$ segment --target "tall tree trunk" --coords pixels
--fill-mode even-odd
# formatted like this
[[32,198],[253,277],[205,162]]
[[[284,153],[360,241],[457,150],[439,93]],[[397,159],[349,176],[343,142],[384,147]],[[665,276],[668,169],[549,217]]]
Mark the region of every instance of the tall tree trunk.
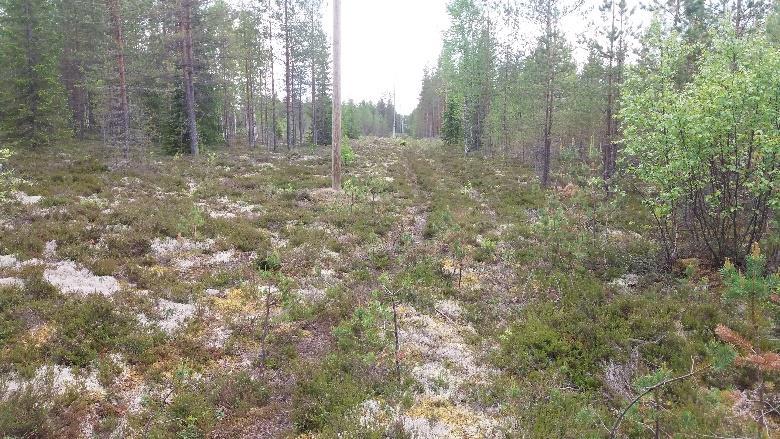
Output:
[[61,26],[69,31],[63,34],[62,51],[60,58],[60,79],[67,93],[67,100],[71,118],[72,129],[78,139],[84,139],[88,125],[89,109],[89,101],[87,91],[85,69],[89,64],[87,57],[87,52],[83,50],[83,42],[91,29],[84,22],[84,11],[80,9],[77,2],[59,2],[58,13],[60,14]]
[[122,129],[121,138],[125,160],[129,159],[130,143],[130,125],[129,102],[127,90],[126,75],[126,66],[124,48],[125,45],[119,0],[107,0],[112,31],[113,38],[115,44],[119,92],[119,107]]
[[542,167],[541,176],[541,185],[546,188],[549,186],[549,179],[551,156],[551,140],[553,120],[553,110],[554,96],[553,85],[554,81],[553,77],[552,42],[548,40],[548,46],[547,50],[548,54],[547,67],[548,70],[547,75],[545,101],[545,114],[543,132]]
[[220,48],[220,59],[219,64],[221,68],[222,75],[220,79],[222,88],[222,112],[221,119],[223,139],[228,146],[231,145],[230,130],[231,124],[230,119],[231,109],[233,102],[229,90],[229,85],[231,82],[228,71],[226,58],[227,46],[226,40],[222,40]]
[[615,98],[614,92],[615,78],[615,41],[616,37],[615,10],[615,1],[612,0],[610,5],[611,9],[611,25],[609,35],[608,69],[607,72],[607,99],[605,137],[602,147],[602,162],[603,171],[602,175],[604,182],[605,191],[609,193],[610,187],[610,182],[613,172],[613,162],[614,136],[615,132],[614,128]]
[[[297,92],[298,100],[298,116],[297,120],[298,130],[298,142],[302,145],[304,141],[304,136],[303,107],[303,82],[302,80],[298,82],[298,94]],[[303,77],[303,73],[301,73],[301,78]]]
[[333,147],[332,152],[332,186],[334,190],[341,190],[341,153],[342,131],[341,106],[341,0],[334,0],[333,9],[333,95],[332,128]]
[[550,172],[552,131],[553,126],[554,110],[555,58],[554,47],[556,35],[556,30],[553,25],[553,14],[551,0],[547,0],[546,22],[545,32],[546,36],[546,59],[547,68],[546,91],[545,114],[543,136],[542,166],[541,185],[546,188],[549,186],[549,176]]
[[[315,70],[316,68],[315,51],[312,46],[310,49],[311,75],[311,115],[312,142],[315,147],[317,146],[317,121],[316,86],[316,79]],[[311,15],[311,27],[310,44],[313,44],[315,32],[315,10],[312,6]]]
[[311,87],[312,99],[311,103],[312,109],[312,115],[311,119],[312,129],[312,141],[314,146],[318,145],[317,126],[317,111],[316,90],[316,86],[315,65],[313,57],[312,59],[312,64],[311,73],[312,83]]
[[503,134],[503,147],[505,160],[509,155],[509,134],[508,111],[509,87],[509,47],[507,47],[504,63],[503,76],[504,87],[503,94],[502,128]]
[[275,61],[273,46],[273,38],[272,25],[269,20],[269,36],[270,58],[270,68],[271,98],[271,112],[272,124],[270,132],[273,153],[277,151],[277,138],[276,134],[277,120],[277,114],[276,107],[277,99],[275,83],[274,65]]
[[256,145],[256,138],[255,134],[256,128],[254,98],[254,73],[251,67],[251,53],[247,53],[247,56],[245,60],[246,100],[246,112],[247,130],[248,144],[250,148],[254,149]]
[[259,134],[264,145],[268,146],[267,139],[267,114],[265,101],[264,97],[265,83],[265,78],[262,73],[259,77],[260,82],[259,86],[260,94],[259,98],[260,118]]
[[181,17],[183,72],[183,77],[185,108],[187,119],[187,128],[190,144],[190,153],[193,155],[199,155],[199,149],[195,105],[194,72],[193,38],[192,29],[192,18],[193,0],[182,0],[181,5]]
[[292,147],[294,132],[294,128],[292,119],[293,115],[292,86],[292,74],[290,41],[289,6],[289,0],[285,0],[284,5],[285,46],[285,60],[286,104],[286,123],[287,147],[289,151]]
[[553,102],[553,93],[551,89],[552,86],[551,81],[548,81],[548,89],[546,97],[546,105],[543,140],[542,163],[542,169],[541,182],[543,187],[547,188],[549,185],[549,180],[551,157],[551,135],[553,120],[553,112],[552,108]]
[[[26,68],[28,77],[27,98],[27,103],[29,110],[29,116],[27,120],[29,127],[24,127],[30,131],[27,137],[37,142],[38,116],[38,90],[36,86],[37,81],[31,80],[35,77],[35,69],[38,62],[38,58],[34,48],[34,33],[35,19],[32,12],[31,0],[24,0],[23,9],[25,24],[25,42]],[[33,146],[39,146],[34,144]]]

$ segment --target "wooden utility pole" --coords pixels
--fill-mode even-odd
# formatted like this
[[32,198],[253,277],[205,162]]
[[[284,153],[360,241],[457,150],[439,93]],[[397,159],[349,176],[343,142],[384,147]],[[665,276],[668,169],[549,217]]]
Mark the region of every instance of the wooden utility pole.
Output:
[[119,0],[107,0],[108,7],[113,38],[116,46],[116,52],[119,94],[119,107],[122,126],[122,143],[125,160],[129,159],[130,139],[130,124],[129,105],[126,81],[126,66],[124,50],[125,45],[124,40]]
[[341,153],[342,131],[341,104],[341,0],[334,0],[333,11],[333,97],[332,124],[332,140],[333,144],[332,153],[332,186],[334,190],[341,191]]
[[181,5],[182,58],[185,107],[187,118],[187,126],[190,143],[190,151],[192,155],[199,155],[199,149],[195,107],[194,72],[193,38],[192,31],[192,4],[193,0],[182,0]]

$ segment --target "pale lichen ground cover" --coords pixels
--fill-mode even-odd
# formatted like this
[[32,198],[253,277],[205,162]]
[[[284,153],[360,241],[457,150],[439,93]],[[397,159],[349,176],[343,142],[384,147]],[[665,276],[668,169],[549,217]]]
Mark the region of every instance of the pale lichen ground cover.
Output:
[[[32,421],[46,435],[76,437],[265,437],[315,436],[378,437],[402,433],[411,438],[530,437],[530,420],[520,420],[519,407],[553,398],[540,386],[526,383],[497,358],[511,325],[533,299],[559,303],[562,286],[540,276],[553,268],[548,258],[529,258],[528,249],[549,252],[544,198],[528,182],[533,179],[524,168],[498,161],[481,162],[440,154],[438,145],[401,145],[396,141],[371,139],[356,142],[357,163],[347,169],[347,190],[339,194],[329,189],[327,150],[311,154],[272,154],[262,151],[224,151],[213,161],[158,157],[133,169],[108,169],[97,150],[85,160],[80,150],[62,152],[74,157],[40,170],[36,155],[16,157],[27,185],[0,208],[0,292],[3,296],[0,359],[0,393],[4,402],[34,408],[42,415]],[[641,275],[630,273],[605,274],[605,286],[626,295],[643,284]],[[624,251],[644,241],[635,231],[608,229],[600,232],[605,242]],[[599,368],[628,382],[637,372],[627,361],[609,361]],[[541,371],[534,379],[551,384],[561,393],[575,394],[560,372]],[[396,376],[391,301],[384,287],[397,299],[400,377]],[[23,398],[24,391],[52,396],[55,400]],[[569,206],[568,217],[584,223],[581,211]],[[600,396],[582,403],[597,406],[605,414]],[[520,199],[503,198],[509,191],[521,191]],[[490,181],[477,188],[478,178]]]

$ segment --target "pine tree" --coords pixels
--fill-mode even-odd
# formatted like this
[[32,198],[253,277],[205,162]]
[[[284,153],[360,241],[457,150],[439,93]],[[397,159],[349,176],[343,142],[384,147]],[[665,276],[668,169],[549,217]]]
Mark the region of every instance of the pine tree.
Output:
[[442,124],[441,135],[444,142],[451,145],[460,143],[462,139],[462,129],[461,122],[462,118],[461,111],[462,105],[457,101],[455,97],[449,97],[445,103],[445,110],[442,117]]
[[[109,36],[116,29],[110,7],[107,21],[104,16],[107,8],[106,2],[101,0],[58,1],[57,11],[59,26],[68,31],[62,33],[62,51],[58,58],[61,80],[66,92],[71,118],[69,122],[75,135],[80,139],[84,139],[87,135],[97,133],[99,128],[100,96],[104,78],[103,67],[117,59],[108,55],[113,41]],[[119,10],[121,6],[117,5],[115,10]]]
[[628,8],[625,0],[605,0],[599,8],[605,25],[600,34],[592,43],[593,48],[604,60],[604,75],[606,102],[605,109],[604,138],[602,142],[602,178],[604,182],[605,189],[609,191],[611,180],[616,170],[618,137],[619,131],[617,115],[619,111],[619,92],[623,79],[623,72],[627,54],[628,21],[631,13]]
[[568,3],[563,0],[530,0],[527,6],[529,18],[540,28],[541,34],[538,43],[536,62],[541,74],[540,80],[543,85],[543,95],[542,142],[540,154],[540,180],[543,187],[548,187],[550,178],[553,132],[556,113],[558,106],[559,91],[566,74],[569,73],[571,55],[560,29],[560,23],[563,17],[575,11],[578,3]]
[[186,135],[188,136],[189,150],[190,154],[195,155],[199,155],[199,144],[197,124],[196,109],[194,75],[195,68],[193,32],[192,30],[193,20],[194,0],[181,0],[180,22],[182,67],[184,104],[186,115]]
[[759,429],[763,433],[766,424],[765,413],[765,397],[766,385],[763,374],[780,371],[780,355],[773,352],[766,352],[763,348],[773,326],[768,316],[768,310],[772,294],[780,284],[780,278],[776,275],[766,276],[766,258],[762,253],[758,243],[754,243],[750,254],[746,259],[744,272],[739,271],[732,262],[727,260],[721,272],[726,289],[725,296],[728,300],[742,302],[746,311],[744,317],[749,327],[747,338],[744,338],[729,328],[721,325],[716,330],[716,334],[725,342],[730,344],[740,351],[742,356],[737,358],[739,364],[752,368],[755,372],[755,381],[759,400],[755,404]]
[[[486,8],[482,1],[476,0],[452,0],[448,5],[448,12],[450,16],[451,26],[445,37],[441,66],[444,78],[447,100],[444,123],[448,128],[443,128],[445,140],[451,144],[463,144],[464,153],[481,150],[485,139],[487,118],[492,100],[493,82],[493,51],[494,43],[491,30],[492,23],[485,14]],[[455,128],[455,117],[458,112],[460,116],[460,128]],[[456,102],[462,105],[462,109],[458,111],[450,106]],[[451,137],[455,132],[463,136],[455,143],[456,138]]]
[[118,136],[124,152],[125,160],[129,159],[130,145],[130,114],[127,85],[127,71],[125,57],[125,41],[123,28],[123,24],[119,0],[106,0],[111,26],[111,32],[115,46],[113,49],[116,59],[117,94],[119,117],[119,124]]
[[256,108],[258,104],[258,84],[263,73],[262,69],[264,55],[261,50],[262,35],[258,26],[260,22],[258,12],[251,9],[240,11],[239,15],[237,32],[239,61],[241,65],[241,80],[243,84],[243,103],[247,142],[250,148],[255,148],[257,137],[257,115]]
[[67,136],[66,128],[68,113],[64,89],[59,80],[58,57],[62,46],[58,30],[56,2],[50,0],[0,0],[0,54],[0,110],[0,135],[10,144],[33,147],[47,145]]

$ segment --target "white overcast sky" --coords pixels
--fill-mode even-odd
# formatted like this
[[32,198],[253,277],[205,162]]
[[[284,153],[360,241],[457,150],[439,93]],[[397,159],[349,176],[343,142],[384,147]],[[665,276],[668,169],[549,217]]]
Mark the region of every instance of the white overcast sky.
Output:
[[[364,100],[376,101],[382,97],[389,96],[395,86],[398,112],[409,115],[417,105],[424,69],[435,65],[440,54],[443,33],[448,27],[447,0],[342,0],[342,93],[344,101],[351,99],[357,102]],[[585,31],[600,18],[595,6],[602,0],[586,0],[580,10],[564,19],[562,26],[575,50],[575,57],[582,63],[588,53],[582,48],[577,49],[577,36]],[[324,26],[328,32],[332,32],[332,0],[324,0]],[[527,43],[534,39],[534,31],[524,26],[527,31],[518,37]],[[635,21],[646,21],[646,14],[638,11]],[[629,7],[638,7],[640,0],[628,0]]]
[[[352,99],[357,102],[364,100],[376,101],[380,98],[391,94],[395,85],[398,111],[407,115],[415,108],[419,96],[424,67],[435,65],[440,53],[442,34],[448,24],[445,0],[342,0],[342,93],[344,101]],[[325,26],[329,32],[332,28],[332,0],[327,0],[325,7]]]

